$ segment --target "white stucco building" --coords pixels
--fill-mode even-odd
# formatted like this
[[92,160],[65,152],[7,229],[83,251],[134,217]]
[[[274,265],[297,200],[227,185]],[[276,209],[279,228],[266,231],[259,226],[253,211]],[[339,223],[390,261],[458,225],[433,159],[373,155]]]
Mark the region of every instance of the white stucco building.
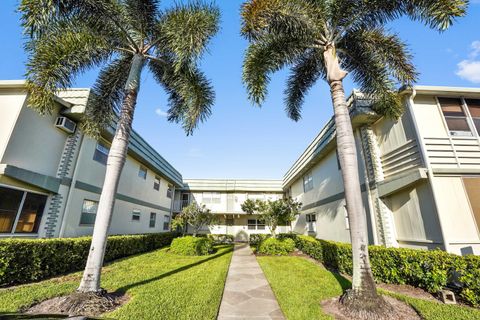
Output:
[[[418,86],[404,91],[405,114],[397,121],[380,117],[371,110],[369,101],[356,91],[350,96],[349,102],[358,150],[360,175],[370,242],[374,244],[418,248],[440,248],[459,254],[480,253],[480,89]],[[348,242],[350,237],[341,176],[336,151],[334,123],[331,119],[280,180],[183,180],[181,174],[136,133],[132,134],[127,162],[121,178],[110,234],[160,232],[168,230],[171,217],[192,201],[204,204],[219,216],[219,224],[202,232],[234,235],[237,240],[246,240],[249,234],[270,232],[259,217],[245,214],[239,206],[247,199],[277,199],[288,195],[303,203],[302,213],[292,225],[280,227],[280,232],[291,231],[314,235],[319,238]],[[50,116],[42,117],[26,106],[26,94],[23,81],[0,81],[0,237],[67,237],[91,234],[97,205],[105,171],[105,161],[113,128],[109,128],[98,141],[84,135],[77,129],[72,133],[68,131],[73,122],[79,122],[89,94],[89,89],[72,89],[58,94],[56,112]]]

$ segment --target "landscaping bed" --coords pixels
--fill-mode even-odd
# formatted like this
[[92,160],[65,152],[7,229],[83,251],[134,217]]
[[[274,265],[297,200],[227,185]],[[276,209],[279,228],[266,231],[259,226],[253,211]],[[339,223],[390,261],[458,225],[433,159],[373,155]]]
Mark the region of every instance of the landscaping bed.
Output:
[[[296,319],[300,320],[309,319],[334,319],[325,313],[321,306],[321,302],[340,296],[344,290],[350,288],[350,281],[339,274],[326,269],[319,264],[300,256],[257,256],[258,261],[277,298],[280,306],[287,319]],[[425,320],[469,320],[480,319],[480,310],[463,306],[442,304],[435,301],[415,298],[409,296],[380,289],[381,293],[395,298],[408,304]]]
[[[215,247],[216,253],[204,256],[181,256],[169,252],[167,248],[123,259],[109,264],[102,269],[102,285],[108,292],[122,294],[128,296],[128,301],[116,310],[102,316],[118,319],[215,319],[219,308],[229,264],[231,259],[233,247],[229,245]],[[78,285],[82,274],[78,272],[61,277],[47,280],[36,283],[0,289],[0,313],[8,313],[17,312],[46,299],[67,295],[74,292]]]

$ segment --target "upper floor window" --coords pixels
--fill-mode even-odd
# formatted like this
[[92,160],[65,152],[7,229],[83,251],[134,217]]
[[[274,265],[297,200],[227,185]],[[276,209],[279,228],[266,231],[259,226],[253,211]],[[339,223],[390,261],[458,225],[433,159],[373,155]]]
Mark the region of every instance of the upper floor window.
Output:
[[313,189],[313,177],[310,172],[310,174],[308,174],[303,177],[304,191],[305,192],[307,192]]
[[153,188],[158,191],[160,188],[160,179],[157,175],[154,179],[154,181]]
[[204,192],[202,196],[202,202],[205,204],[220,204],[221,202],[221,194],[217,192]]
[[109,149],[106,145],[101,142],[97,142],[96,148],[94,153],[93,160],[105,165],[107,164],[108,155],[109,153]]
[[80,221],[80,225],[86,225],[86,226],[90,225],[94,225],[96,217],[96,215],[98,207],[98,202],[96,201],[88,200],[84,200],[83,202]]
[[147,168],[143,166],[140,166],[138,174],[139,177],[145,180],[147,176]]
[[438,98],[439,103],[446,122],[449,131],[451,135],[460,136],[472,136],[472,132],[468,122],[468,118],[463,106],[463,99],[457,98]]
[[476,129],[478,135],[479,134],[480,136],[480,99],[465,99],[465,102],[468,108],[469,113],[472,118],[472,121]]
[[168,185],[167,193],[167,197],[170,198],[172,198],[173,194],[173,187],[172,185]]

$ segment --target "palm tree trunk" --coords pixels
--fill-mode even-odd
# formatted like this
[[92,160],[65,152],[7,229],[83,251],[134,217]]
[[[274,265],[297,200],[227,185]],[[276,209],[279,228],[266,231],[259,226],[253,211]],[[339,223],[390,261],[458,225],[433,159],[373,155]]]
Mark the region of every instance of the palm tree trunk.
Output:
[[82,292],[101,292],[100,282],[101,272],[103,264],[107,240],[108,231],[112,217],[116,195],[121,174],[126,160],[129,140],[132,127],[132,122],[139,88],[140,76],[144,60],[140,55],[134,55],[129,75],[125,87],[125,96],[115,135],[112,142],[107,161],[105,178],[100,199],[93,232],[92,240],[87,262],[80,285],[77,291]]
[[341,301],[347,304],[353,304],[353,308],[369,309],[371,310],[370,306],[376,309],[376,304],[383,305],[379,300],[380,298],[376,291],[376,287],[370,265],[368,251],[368,240],[366,220],[361,192],[358,168],[357,153],[355,141],[342,81],[347,73],[341,69],[333,47],[325,51],[324,56],[327,72],[327,80],[330,86],[333,105],[336,130],[337,149],[343,180],[347,210],[348,214],[352,247],[353,269],[352,289],[346,293]]

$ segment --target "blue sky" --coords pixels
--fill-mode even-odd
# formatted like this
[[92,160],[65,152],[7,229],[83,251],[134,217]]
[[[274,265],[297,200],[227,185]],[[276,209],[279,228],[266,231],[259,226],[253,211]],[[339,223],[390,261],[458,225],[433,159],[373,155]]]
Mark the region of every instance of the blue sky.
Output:
[[[203,69],[213,82],[217,97],[212,116],[195,131],[193,136],[187,138],[180,126],[167,122],[163,112],[167,109],[167,100],[164,93],[147,72],[143,73],[143,80],[133,127],[161,154],[187,178],[233,178],[278,179],[284,174],[332,115],[328,86],[321,81],[312,89],[304,104],[303,119],[296,123],[286,117],[283,107],[283,91],[287,71],[282,71],[274,76],[270,85],[268,99],[261,109],[252,106],[247,99],[241,80],[241,68],[246,41],[239,36],[240,22],[239,15],[241,0],[216,0],[222,12],[221,30],[213,41],[209,52],[202,61]],[[408,44],[414,55],[414,61],[421,75],[418,85],[480,86],[480,0],[474,0],[470,5],[467,17],[461,19],[449,30],[441,34],[426,28],[421,24],[402,19],[390,25],[391,31],[399,34]],[[23,38],[19,24],[19,15],[15,12],[18,0],[0,0],[0,79],[22,79],[25,72],[26,57],[22,47]],[[75,84],[79,87],[89,87],[95,79],[95,71],[82,75]],[[348,94],[355,86],[347,79],[345,86]],[[173,2],[165,0],[162,5],[166,6]]]

